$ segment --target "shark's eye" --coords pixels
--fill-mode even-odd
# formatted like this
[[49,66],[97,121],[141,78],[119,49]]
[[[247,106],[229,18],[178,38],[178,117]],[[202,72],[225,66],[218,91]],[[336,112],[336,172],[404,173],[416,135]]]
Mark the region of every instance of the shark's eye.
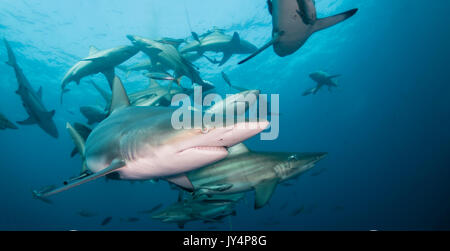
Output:
[[288,157],[289,162],[290,161],[298,160],[298,156],[295,154]]

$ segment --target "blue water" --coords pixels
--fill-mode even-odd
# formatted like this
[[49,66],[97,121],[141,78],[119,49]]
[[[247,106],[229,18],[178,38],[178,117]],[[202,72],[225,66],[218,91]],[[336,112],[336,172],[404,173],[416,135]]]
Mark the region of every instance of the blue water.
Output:
[[[213,66],[203,59],[195,63],[201,68],[202,77],[215,83],[219,93],[226,93],[228,88],[219,75],[225,70],[236,85],[261,89],[266,93],[280,93],[280,137],[275,141],[260,141],[256,138],[249,140],[248,145],[252,150],[279,151],[329,152],[329,156],[315,167],[327,169],[319,176],[304,175],[291,187],[279,186],[268,206],[258,211],[253,210],[253,193],[238,206],[238,215],[218,228],[228,230],[450,230],[450,224],[450,65],[448,61],[450,54],[449,1],[335,0],[316,0],[319,16],[326,16],[356,7],[360,9],[354,17],[339,25],[314,35],[301,50],[289,57],[280,58],[270,49],[242,66],[236,64],[245,56],[235,56],[222,67]],[[234,31],[260,47],[270,38],[271,20],[264,0],[169,0],[165,1],[149,0],[85,0],[69,1],[47,0],[1,0],[0,5],[0,37],[8,38],[17,56],[18,62],[34,88],[44,87],[44,102],[48,109],[57,109],[55,118],[61,137],[56,141],[36,126],[27,126],[15,131],[0,131],[0,230],[92,230],[97,229],[120,230],[176,230],[177,226],[152,220],[147,216],[135,223],[120,222],[120,218],[137,216],[136,212],[150,208],[159,203],[172,204],[178,195],[164,182],[143,184],[97,180],[56,196],[52,206],[32,198],[31,190],[61,181],[78,173],[81,160],[69,157],[73,145],[64,127],[66,121],[84,121],[78,112],[79,106],[96,104],[99,98],[92,86],[84,82],[67,95],[64,105],[59,104],[60,82],[66,71],[78,60],[86,56],[91,44],[103,49],[130,44],[125,35],[134,34],[152,38],[166,36],[183,38],[190,35],[191,29],[201,33],[215,26],[226,29],[231,35]],[[0,63],[0,111],[13,121],[24,120],[27,116],[16,93],[17,83],[12,68]],[[338,89],[330,93],[324,89],[315,96],[302,97],[302,91],[315,85],[307,74],[318,70],[342,74]],[[124,81],[128,91],[143,89],[147,83],[143,76],[136,72]],[[83,209],[100,213],[96,218],[82,218],[75,213]],[[190,230],[207,229],[202,223],[189,223],[186,227]],[[290,213],[301,205],[305,207],[304,212],[294,217]],[[114,218],[108,226],[100,227],[101,220],[109,216]],[[6,51],[2,43],[0,47],[0,61],[6,61]],[[101,75],[92,78],[107,86]],[[189,13],[190,27],[187,21],[185,2]],[[132,62],[145,57],[139,54]],[[279,209],[287,202],[287,209]]]

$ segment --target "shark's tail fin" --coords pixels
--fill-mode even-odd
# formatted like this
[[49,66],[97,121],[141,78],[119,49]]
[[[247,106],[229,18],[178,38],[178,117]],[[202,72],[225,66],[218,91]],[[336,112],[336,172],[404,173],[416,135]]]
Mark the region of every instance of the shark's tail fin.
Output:
[[315,22],[314,27],[314,32],[322,30],[328,28],[337,24],[355,15],[358,10],[359,9],[353,9],[334,16],[319,19]]
[[7,50],[8,56],[8,61],[5,63],[7,64],[14,67],[14,66],[18,64],[17,63],[16,58],[8,41],[4,38],[4,42]]
[[77,150],[81,156],[83,163],[81,171],[81,173],[85,173],[87,170],[85,162],[85,141],[86,139],[69,123],[66,124],[66,129],[67,129],[75,145]]

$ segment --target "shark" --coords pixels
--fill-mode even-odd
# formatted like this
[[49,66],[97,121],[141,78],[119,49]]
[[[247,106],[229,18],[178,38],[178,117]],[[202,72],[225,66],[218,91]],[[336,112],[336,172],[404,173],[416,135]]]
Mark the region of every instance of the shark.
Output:
[[4,41],[7,50],[8,56],[8,60],[6,63],[14,69],[14,70],[19,87],[15,94],[20,96],[24,108],[29,116],[26,120],[16,122],[20,125],[37,125],[49,135],[54,138],[58,138],[59,134],[56,126],[53,120],[55,114],[55,110],[48,111],[44,105],[42,100],[43,94],[43,90],[41,86],[38,91],[35,91],[24,74],[22,70],[17,63],[15,55],[8,41],[5,38]]
[[[178,86],[163,86],[154,80],[149,78],[150,83],[147,89],[129,94],[130,105],[135,106],[170,106],[174,96],[183,93],[189,95],[193,94],[193,89],[182,88]],[[108,115],[109,106],[103,109],[96,106],[84,106],[80,108],[80,111],[83,115],[88,121],[87,123],[90,125],[103,121]],[[111,104],[111,94],[106,91],[99,86],[93,81],[91,81],[93,85],[100,94],[106,103],[107,104]],[[174,101],[178,101],[176,99]]]
[[229,194],[240,193],[255,190],[255,209],[261,208],[268,203],[277,185],[288,180],[299,176],[314,167],[318,161],[322,160],[328,153],[282,153],[252,152],[242,143],[228,149],[229,155],[223,160],[193,171],[186,173],[183,183],[173,183],[181,188],[193,193],[196,197],[224,194]]
[[152,64],[151,60],[147,60],[128,66],[118,66],[117,68],[125,72],[127,77],[132,73],[130,72],[140,71],[157,72],[161,73],[165,73],[169,70],[166,66],[165,68],[161,63]]
[[121,64],[129,59],[138,53],[140,50],[133,46],[122,46],[101,51],[92,45],[90,48],[89,56],[77,62],[74,66],[70,68],[63,78],[61,86],[62,86],[61,103],[62,101],[62,95],[66,92],[66,87],[69,83],[73,82],[80,83],[81,79],[87,76],[93,75],[101,73],[105,76],[111,87],[114,80],[115,72],[115,67]]
[[208,34],[190,42],[180,49],[180,53],[184,55],[185,54],[193,52],[197,52],[198,55],[202,55],[208,51],[223,53],[222,61],[218,62],[219,66],[224,65],[233,55],[238,54],[250,54],[256,52],[258,48],[254,45],[247,41],[240,38],[240,35],[236,32],[231,36],[226,34],[219,30],[216,30]]
[[133,35],[128,35],[127,37],[135,46],[141,50],[150,57],[152,63],[154,64],[161,63],[165,67],[170,69],[174,71],[175,82],[179,85],[182,77],[185,76],[191,79],[192,83],[196,83],[200,85],[204,85],[204,83],[200,76],[200,74],[194,65],[190,61],[183,57],[175,47],[169,44],[165,43],[161,43],[156,41]]
[[330,92],[333,87],[338,87],[338,86],[334,80],[336,78],[341,76],[340,74],[336,75],[331,75],[327,73],[322,71],[312,73],[308,76],[317,83],[317,86],[311,89],[309,89],[303,93],[303,96],[307,96],[311,94],[316,94],[323,86],[327,86]]
[[267,0],[268,8],[272,18],[273,31],[272,32],[272,39],[254,53],[245,59],[239,62],[239,64],[243,64],[268,48],[272,46],[276,54],[281,57],[285,57],[294,53],[303,46],[313,33],[326,29],[339,23],[355,15],[358,9],[352,9],[337,15],[323,18],[317,18],[317,13],[314,0]]
[[236,122],[232,125],[225,125],[206,129],[194,126],[176,130],[172,124],[172,115],[178,109],[171,107],[140,107],[131,105],[121,80],[116,75],[113,82],[110,115],[91,131],[86,141],[68,122],[66,126],[83,160],[81,171],[79,176],[63,182],[61,186],[50,186],[43,190],[34,190],[33,195],[37,198],[44,198],[70,189],[105,176],[118,180],[141,181],[159,179],[173,180],[177,183],[184,183],[179,175],[226,158],[228,154],[227,149],[258,134],[269,126],[269,122],[265,120]]
[[10,129],[14,129],[14,130],[18,129],[18,127],[4,116],[4,115],[0,113],[0,130]]
[[186,223],[193,221],[203,221],[204,223],[215,222],[220,222],[221,219],[231,215],[236,216],[236,204],[244,198],[244,194],[235,194],[231,195],[218,195],[203,199],[196,198],[182,199],[179,197],[178,201],[157,213],[151,217],[166,223],[176,223],[179,228],[183,229]]

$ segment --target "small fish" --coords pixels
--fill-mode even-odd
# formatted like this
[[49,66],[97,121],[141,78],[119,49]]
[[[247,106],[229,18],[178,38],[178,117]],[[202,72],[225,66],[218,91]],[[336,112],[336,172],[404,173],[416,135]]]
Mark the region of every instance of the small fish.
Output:
[[152,79],[159,80],[166,80],[171,81],[175,80],[175,78],[169,74],[165,73],[149,73],[145,75],[147,76],[147,77]]
[[162,209],[163,204],[161,203],[148,210],[137,212],[140,214],[151,214],[156,211],[160,209],[161,207]]
[[132,223],[134,222],[138,222],[140,219],[136,217],[130,217],[125,219],[121,218],[121,221],[124,221]]
[[302,212],[304,211],[304,207],[303,205],[293,211],[292,212],[290,215],[292,216],[296,216]]
[[97,216],[97,214],[90,212],[86,210],[82,210],[76,213],[78,214],[78,215],[85,218],[89,218]]
[[288,201],[287,201],[283,204],[282,205],[280,208],[280,210],[284,210],[288,205]]
[[103,226],[107,225],[111,222],[112,218],[113,217],[108,217],[104,219],[101,224]]

